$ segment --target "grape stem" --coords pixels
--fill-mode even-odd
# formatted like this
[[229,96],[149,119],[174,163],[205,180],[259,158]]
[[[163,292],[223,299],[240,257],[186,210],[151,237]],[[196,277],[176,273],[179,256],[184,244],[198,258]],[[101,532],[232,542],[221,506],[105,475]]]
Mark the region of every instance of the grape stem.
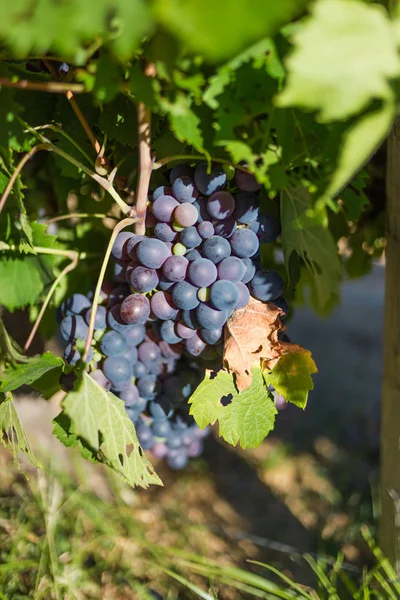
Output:
[[[52,248],[43,247],[37,246],[32,246],[33,250],[38,254],[44,254],[69,258],[73,260],[77,257],[80,259],[84,259],[88,257],[88,253],[84,252],[80,253],[74,250],[67,250]],[[18,247],[15,245],[10,245],[0,241],[0,251],[5,250],[14,251],[18,251]]]
[[[206,157],[202,155],[171,155],[173,156],[166,157],[157,161],[153,163],[153,170],[156,170],[169,163],[174,161],[189,160],[199,161],[202,160],[206,160]],[[236,169],[248,173],[252,172],[247,168],[232,162],[226,159],[212,157],[211,162],[232,166]]]
[[59,283],[64,277],[66,275],[77,267],[79,261],[80,255],[75,251],[75,256],[71,261],[60,273],[54,281],[49,290],[44,301],[40,311],[37,317],[27,340],[24,346],[25,353],[29,348],[34,338],[40,323],[46,310],[52,296]]
[[84,354],[82,358],[84,362],[86,362],[92,342],[95,326],[95,322],[99,298],[107,267],[115,240],[118,234],[125,228],[135,223],[137,219],[129,218],[125,218],[117,224],[114,228],[108,244],[99,275],[95,290],[91,309],[91,313],[88,332],[85,347]]
[[74,219],[93,218],[104,219],[108,218],[113,219],[119,219],[114,215],[110,214],[96,213],[68,213],[70,214],[60,215],[56,217],[52,217],[45,220],[42,222],[46,225],[64,220]]
[[40,138],[45,142],[32,148],[20,161],[14,171],[0,199],[0,214],[3,208],[16,180],[25,164],[39,151],[44,150],[52,152],[62,157],[69,162],[85,173],[98,183],[101,187],[107,191],[118,205],[124,215],[130,216],[134,216],[134,211],[119,195],[113,186],[110,180],[99,175],[65,152],[61,150],[43,136]]
[[137,220],[135,226],[135,233],[141,235],[145,235],[145,222],[148,194],[150,179],[153,168],[153,160],[151,154],[151,111],[142,103],[138,103],[137,107],[138,125],[139,151],[139,174],[137,186],[135,207]]
[[47,82],[37,82],[26,80],[13,81],[6,78],[0,78],[0,86],[11,88],[24,89],[48,92],[53,93],[64,93],[71,91],[74,93],[83,93],[86,91],[83,84],[75,83],[68,83],[51,81]]

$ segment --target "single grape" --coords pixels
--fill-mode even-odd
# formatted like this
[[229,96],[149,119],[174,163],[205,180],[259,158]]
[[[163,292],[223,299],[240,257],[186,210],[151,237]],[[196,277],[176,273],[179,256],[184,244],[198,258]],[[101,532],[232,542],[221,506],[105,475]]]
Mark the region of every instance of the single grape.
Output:
[[211,261],[216,264],[218,263],[231,254],[231,247],[229,242],[225,239],[221,237],[217,236],[213,236],[203,242],[202,250],[205,257]]
[[197,310],[194,309],[190,310],[183,310],[182,313],[182,319],[186,326],[191,329],[195,330],[199,328],[200,326],[196,316],[196,311]]
[[92,305],[87,297],[79,293],[75,293],[70,297],[63,302],[61,306],[61,312],[63,316],[74,314],[76,315],[81,313]]
[[[128,382],[128,383],[124,385],[120,393],[119,392],[119,397],[123,400],[126,406],[132,406],[137,405],[140,401],[140,395],[138,390],[136,386],[132,382]],[[146,406],[146,403],[144,403],[143,410]]]
[[110,330],[104,334],[101,340],[100,345],[101,350],[104,355],[109,356],[116,356],[120,354],[124,353],[127,347],[127,342],[125,338],[121,334],[114,330]]
[[158,361],[161,357],[161,353],[160,349],[157,344],[151,341],[146,341],[141,344],[138,349],[138,358],[150,371],[154,364],[154,363]]
[[233,214],[235,218],[239,223],[244,224],[249,224],[258,219],[259,211],[259,202],[258,198],[254,193],[246,192],[241,192],[235,196],[235,200],[236,206]]
[[213,194],[209,197],[207,204],[207,209],[209,213],[212,218],[218,220],[222,220],[226,219],[231,216],[235,208],[235,200],[233,196],[228,192],[224,191],[218,191]]
[[152,209],[153,214],[157,221],[167,223],[172,222],[173,218],[173,214],[176,207],[179,206],[179,202],[175,198],[171,196],[162,196],[153,202]]
[[181,321],[180,321],[175,324],[175,331],[177,335],[178,336],[182,339],[187,339],[192,338],[195,332],[192,328],[187,326],[186,324]]
[[133,373],[135,378],[139,378],[149,374],[149,372],[147,368],[141,361],[137,361],[135,365],[134,366]]
[[198,195],[198,191],[195,186],[191,177],[186,176],[182,175],[184,176],[177,177],[173,183],[172,188],[173,194],[176,199],[181,203],[193,203]]
[[198,306],[199,302],[197,295],[198,288],[192,285],[186,281],[180,281],[173,286],[172,293],[172,299],[175,305],[179,308],[185,310],[190,310]]
[[[160,459],[164,458],[167,454],[168,453],[168,449],[167,445],[163,442],[158,441],[154,443],[151,449],[151,450],[153,454],[156,458]],[[157,593],[152,592],[155,600],[164,600],[162,596],[161,595]]]
[[170,425],[168,420],[166,419],[158,419],[153,422],[151,426],[152,432],[155,437],[162,438],[166,438],[170,432]]
[[223,334],[223,330],[220,328],[216,328],[218,329],[201,329],[198,333],[201,339],[206,343],[210,345],[214,345],[215,344],[221,340]]
[[105,389],[108,390],[110,389],[111,385],[110,381],[106,377],[101,369],[94,369],[96,370],[90,372],[90,376]]
[[185,227],[189,227],[195,224],[198,218],[198,212],[197,208],[193,205],[188,203],[183,203],[176,208],[174,212],[174,219],[180,226]]
[[84,320],[82,316],[78,315],[67,315],[62,321],[60,327],[60,331],[61,335],[65,341],[68,341],[76,339],[86,339],[88,331],[88,327]]
[[172,430],[169,434],[167,440],[167,445],[168,449],[173,450],[177,449],[183,446],[183,441],[182,436],[177,433],[177,432]]
[[171,184],[172,185],[177,178],[183,176],[188,177],[192,177],[193,175],[193,171],[191,167],[189,165],[185,164],[180,164],[182,165],[176,165],[178,166],[172,168],[169,175]]
[[154,232],[155,236],[163,242],[172,242],[177,239],[177,234],[171,227],[168,223],[158,223],[155,225]]
[[191,283],[197,287],[201,288],[209,286],[216,281],[217,277],[217,268],[214,263],[210,260],[205,258],[201,258],[197,260],[190,263],[188,271],[188,277]]
[[254,277],[256,270],[256,266],[251,258],[241,258],[242,262],[245,268],[245,271],[241,281],[246,284],[247,283]]
[[155,238],[147,238],[138,244],[136,252],[137,257],[143,266],[155,269],[160,268],[169,255],[168,247],[162,241]]
[[264,302],[272,302],[281,295],[283,288],[283,282],[280,276],[276,272],[268,270],[259,270],[254,276],[249,285],[253,296],[257,299]]
[[226,321],[228,314],[225,310],[220,310],[216,309],[205,303],[201,303],[196,310],[196,316],[201,327],[205,329],[215,329],[222,328]]
[[261,189],[261,184],[259,184],[253,175],[249,173],[242,171],[238,170],[236,174],[236,183],[239,188],[245,192],[255,192]]
[[160,331],[162,339],[166,342],[170,344],[175,344],[181,342],[182,338],[178,336],[175,330],[175,322],[171,320],[167,320],[162,323]]
[[220,236],[224,238],[229,239],[237,229],[237,225],[236,220],[232,217],[228,218],[220,221],[214,220],[212,224],[213,224],[214,230],[215,235]]
[[131,366],[126,358],[122,356],[114,356],[112,357],[108,357],[104,360],[103,367],[103,371],[105,376],[111,383],[112,387],[117,387],[122,384],[128,382],[132,378],[133,372],[132,366]]
[[172,195],[172,188],[168,186],[161,186],[157,188],[156,189],[152,194],[152,200],[153,202],[162,196],[168,196]]
[[202,239],[197,230],[195,226],[191,226],[184,229],[180,234],[179,238],[181,243],[187,247],[185,248],[193,248],[197,247],[202,243]]
[[139,266],[131,270],[129,282],[131,284],[135,291],[142,293],[148,292],[154,289],[158,285],[159,279],[156,270],[145,267]]
[[249,303],[250,297],[250,292],[247,286],[241,281],[235,283],[236,286],[238,290],[239,294],[238,300],[236,305],[236,309],[244,308]]
[[[105,329],[107,325],[107,309],[101,305],[97,307],[95,319],[95,329]],[[85,321],[89,326],[91,315],[91,309],[87,309],[84,314]]]
[[203,221],[199,223],[198,222],[197,229],[198,233],[202,239],[207,239],[213,236],[215,232],[214,227],[212,223],[208,221]]
[[136,382],[137,387],[141,397],[147,400],[154,400],[157,396],[159,392],[160,386],[156,375],[148,375],[138,379]]
[[134,238],[134,234],[130,232],[122,231],[117,235],[113,247],[111,251],[111,255],[114,260],[124,259],[124,260],[128,259],[128,241],[133,238]]
[[210,302],[215,308],[221,311],[229,311],[235,309],[236,306],[239,299],[239,293],[238,289],[232,281],[226,280],[218,280],[210,287]]
[[143,324],[134,325],[126,326],[126,328],[118,330],[124,337],[126,339],[128,346],[137,346],[144,340],[145,334],[145,328]]
[[187,262],[192,262],[201,258],[202,258],[202,256],[198,250],[194,249],[192,250],[191,250],[185,254],[185,258],[189,261]]
[[259,242],[257,237],[255,233],[249,229],[243,228],[244,229],[239,229],[234,233],[230,239],[230,243],[233,253],[237,256],[241,258],[248,258],[256,254],[259,248]]
[[128,360],[133,367],[136,363],[138,358],[138,351],[136,346],[128,346],[125,351],[124,353],[124,357]]
[[209,196],[213,194],[213,193],[222,189],[226,186],[227,176],[223,169],[220,165],[213,165],[209,174],[208,171],[208,167],[207,163],[200,163],[196,168],[194,177],[196,186],[201,193]]
[[260,214],[258,220],[251,223],[250,228],[257,236],[261,243],[271,243],[277,239],[280,233],[280,225],[278,220],[272,215]]
[[218,265],[217,269],[218,273],[218,279],[223,280],[228,280],[234,282],[241,281],[245,273],[245,266],[242,260],[237,257],[229,256],[221,261]]
[[150,303],[147,297],[140,294],[131,294],[125,298],[120,307],[120,314],[122,321],[128,324],[144,324],[150,316]]
[[127,252],[129,257],[133,260],[137,259],[136,255],[136,251],[138,244],[146,239],[148,239],[143,235],[139,235],[135,234],[133,237],[128,240],[127,245]]
[[177,307],[174,303],[171,295],[167,292],[161,291],[157,291],[151,298],[150,303],[151,309],[154,315],[158,318],[164,320],[173,319],[177,317],[178,311]]
[[181,281],[185,279],[188,268],[189,263],[187,259],[183,256],[175,255],[168,258],[163,265],[162,269],[163,273],[167,280],[173,282],[177,282]]

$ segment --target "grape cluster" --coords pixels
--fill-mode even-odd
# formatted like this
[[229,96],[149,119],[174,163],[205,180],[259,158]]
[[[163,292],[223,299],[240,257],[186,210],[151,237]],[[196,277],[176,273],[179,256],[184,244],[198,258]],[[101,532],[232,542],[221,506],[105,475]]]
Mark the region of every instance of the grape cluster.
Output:
[[[274,242],[280,232],[278,221],[273,216],[261,213],[258,193],[260,188],[254,177],[243,171],[237,171],[235,178],[229,181],[227,172],[217,164],[208,172],[205,162],[193,170],[183,164],[170,170],[170,186],[158,187],[150,196],[146,221],[146,236],[124,231],[118,235],[112,249],[114,284],[104,284],[96,315],[94,340],[88,359],[92,376],[104,387],[111,390],[123,400],[128,414],[136,426],[139,441],[144,449],[151,449],[157,457],[165,457],[172,468],[184,468],[189,457],[201,455],[203,434],[188,413],[187,400],[202,378],[202,369],[206,366],[217,371],[222,365],[224,324],[234,311],[247,305],[251,295],[262,302],[274,302],[286,312],[287,306],[282,296],[283,283],[277,272],[261,269],[259,255],[260,243]],[[76,293],[62,305],[61,334],[66,341],[65,360],[74,365],[81,357],[77,340],[87,338],[91,309],[91,297]]]

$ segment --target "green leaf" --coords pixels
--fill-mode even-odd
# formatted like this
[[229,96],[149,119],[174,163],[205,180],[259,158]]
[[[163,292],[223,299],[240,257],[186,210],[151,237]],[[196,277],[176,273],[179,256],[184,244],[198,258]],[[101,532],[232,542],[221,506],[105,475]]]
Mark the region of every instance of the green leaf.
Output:
[[307,406],[308,392],[313,389],[314,385],[311,375],[318,372],[315,362],[308,351],[283,354],[278,361],[272,371],[263,371],[264,378],[267,385],[273,385],[276,391],[285,398],[286,401],[294,404],[303,409]]
[[314,305],[322,309],[327,305],[338,300],[341,275],[341,267],[337,247],[331,234],[311,212],[311,199],[307,190],[300,187],[296,188],[288,187],[281,194],[282,242],[286,267],[289,275],[289,265],[292,252],[297,252],[303,260],[311,278],[315,289]]
[[171,127],[177,139],[182,142],[186,142],[201,152],[203,151],[203,136],[201,130],[201,120],[191,107],[191,102],[188,95],[178,94],[176,101],[172,103],[165,100],[160,101],[162,108],[168,113]]
[[289,74],[286,87],[276,100],[279,106],[299,106],[309,110],[317,111],[322,122],[344,119],[361,111],[374,99],[387,99],[392,97],[389,80],[400,75],[400,61],[391,25],[384,7],[364,3],[357,0],[320,0],[314,4],[312,15],[299,25],[294,36],[294,50],[286,63]]
[[161,481],[143,452],[136,435],[134,427],[125,410],[123,401],[107,391],[85,372],[83,372],[74,386],[74,390],[68,393],[62,403],[63,411],[69,418],[72,424],[74,435],[78,436],[96,452],[100,451],[103,458],[101,461],[106,463],[123,477],[132,486],[140,486],[146,488],[150,484],[162,485]]
[[64,361],[60,358],[55,356],[48,351],[41,356],[33,358],[27,363],[17,365],[15,368],[9,367],[2,373],[0,381],[0,392],[8,392],[16,389],[25,384],[29,385],[44,375],[45,373],[62,365]]
[[157,19],[192,51],[204,55],[212,61],[226,60],[254,42],[275,32],[280,25],[288,21],[302,10],[307,0],[281,0],[277,2],[273,0],[248,0],[244,3],[240,0],[226,0],[222,2],[217,2],[213,0],[154,0],[154,13]]
[[5,394],[4,400],[0,398],[0,443],[12,453],[14,457],[14,464],[20,469],[19,459],[18,455],[20,451],[24,452],[32,464],[38,468],[42,468],[34,455],[25,432],[14,405],[12,394],[9,392]]
[[0,279],[1,283],[0,290],[0,304],[12,311],[18,308],[22,308],[28,305],[33,305],[37,300],[43,288],[43,284],[39,272],[34,266],[30,256],[24,259],[8,257],[2,257],[0,261]]
[[339,193],[371,156],[388,134],[395,114],[395,109],[392,102],[386,102],[379,110],[362,116],[359,120],[346,131],[342,143],[339,159],[324,196],[333,197]]
[[98,462],[98,457],[96,451],[83,441],[84,440],[76,435],[71,420],[65,412],[61,412],[53,421],[54,424],[53,433],[64,446],[76,448],[84,458],[93,462]]
[[257,367],[253,372],[252,385],[240,393],[236,389],[232,375],[227,370],[220,370],[218,373],[207,371],[204,379],[189,400],[191,405],[190,412],[201,429],[219,420],[219,435],[225,439],[229,444],[235,445],[239,442],[242,448],[257,447],[273,428],[277,411],[269,393],[265,389],[261,370]]
[[151,27],[151,18],[148,3],[144,0],[119,0],[113,3],[116,7],[117,19],[116,21],[120,32],[116,35],[111,43],[111,47],[115,55],[120,61],[125,62],[132,57],[133,53],[138,47],[141,40]]

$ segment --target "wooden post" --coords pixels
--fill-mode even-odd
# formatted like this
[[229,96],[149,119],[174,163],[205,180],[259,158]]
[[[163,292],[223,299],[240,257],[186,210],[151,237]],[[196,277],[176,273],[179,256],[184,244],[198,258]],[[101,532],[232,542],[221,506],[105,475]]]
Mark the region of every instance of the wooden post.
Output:
[[393,565],[398,575],[400,575],[400,120],[396,120],[387,143],[387,197],[386,230],[387,244],[386,255],[384,335],[384,360],[382,394],[381,453],[381,501],[380,546]]

